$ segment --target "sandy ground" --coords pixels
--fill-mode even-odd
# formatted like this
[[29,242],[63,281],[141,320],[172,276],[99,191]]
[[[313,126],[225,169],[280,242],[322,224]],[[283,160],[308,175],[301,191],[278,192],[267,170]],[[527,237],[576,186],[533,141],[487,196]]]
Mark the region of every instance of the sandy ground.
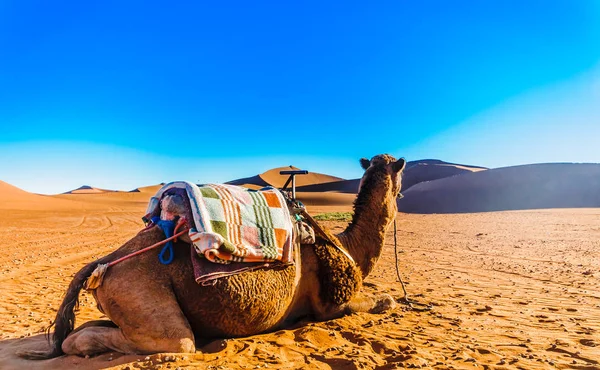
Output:
[[[194,354],[179,355],[163,354],[144,356],[109,353],[92,358],[66,356],[46,361],[24,361],[14,355],[17,350],[46,347],[42,330],[52,320],[73,274],[85,264],[113,250],[135,234],[142,226],[141,219],[148,193],[116,195],[64,195],[58,198],[63,203],[70,200],[77,207],[42,210],[1,210],[0,215],[0,237],[3,241],[0,257],[0,369],[94,369],[114,367],[120,369],[240,369],[279,368],[357,369],[432,368],[536,369],[549,368],[600,369],[600,209],[573,209],[450,215],[420,215],[398,214],[399,266],[411,295],[420,301],[433,303],[433,310],[428,312],[409,311],[404,305],[382,314],[357,314],[326,322],[308,323],[287,330],[245,338],[215,341]],[[374,272],[365,282],[365,293],[387,292],[400,299],[403,292],[395,274],[393,238],[390,230],[385,251]],[[101,317],[90,294],[83,293],[76,324]],[[313,211],[348,210],[347,206],[314,207]],[[344,228],[344,223],[328,223],[336,232]]]

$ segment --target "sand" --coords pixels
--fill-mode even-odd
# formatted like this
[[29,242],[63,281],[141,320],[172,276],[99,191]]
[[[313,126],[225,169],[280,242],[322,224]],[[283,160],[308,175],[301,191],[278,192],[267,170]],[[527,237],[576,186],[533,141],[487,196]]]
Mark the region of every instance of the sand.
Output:
[[[46,347],[42,330],[53,318],[73,274],[87,263],[115,249],[142,228],[141,218],[151,192],[127,193],[77,194],[48,197],[47,209],[35,208],[40,196],[12,191],[22,209],[4,207],[0,217],[0,236],[4,240],[0,262],[0,369],[97,369],[102,368],[135,369],[163,368],[202,369],[312,368],[323,369],[390,369],[408,367],[440,368],[533,369],[559,368],[600,369],[600,209],[571,209],[436,215],[398,214],[399,266],[411,295],[418,301],[431,303],[434,310],[427,312],[410,311],[403,305],[381,314],[357,314],[325,322],[305,323],[289,329],[250,337],[215,341],[192,354],[121,355],[113,352],[90,358],[67,356],[45,361],[26,361],[15,356],[16,350]],[[382,257],[365,283],[364,293],[387,292],[400,300],[403,291],[396,279],[392,230],[390,230]],[[314,203],[306,202],[311,213],[349,209],[348,199],[327,200],[331,193],[311,194]],[[96,309],[92,296],[83,292],[76,325],[103,317]],[[337,232],[343,229],[344,223],[329,221],[328,226]]]
[[25,191],[5,182],[0,181],[0,211],[10,210],[27,211],[32,211],[51,210],[53,211],[60,210],[84,209],[85,204],[75,199],[62,199],[50,196],[30,193]]

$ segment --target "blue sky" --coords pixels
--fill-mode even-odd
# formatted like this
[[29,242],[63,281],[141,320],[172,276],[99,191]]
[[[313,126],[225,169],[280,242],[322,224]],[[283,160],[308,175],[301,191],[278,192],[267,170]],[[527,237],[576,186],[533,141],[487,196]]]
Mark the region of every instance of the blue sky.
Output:
[[203,182],[219,182],[252,175],[277,165],[293,165],[352,179],[361,175],[358,158],[386,152],[409,159],[431,158],[494,167],[537,162],[600,162],[600,1],[477,1],[277,2],[165,2],[109,1],[100,2],[4,0],[0,4],[0,179],[32,192],[59,193],[84,184],[126,190],[144,185],[180,179]]

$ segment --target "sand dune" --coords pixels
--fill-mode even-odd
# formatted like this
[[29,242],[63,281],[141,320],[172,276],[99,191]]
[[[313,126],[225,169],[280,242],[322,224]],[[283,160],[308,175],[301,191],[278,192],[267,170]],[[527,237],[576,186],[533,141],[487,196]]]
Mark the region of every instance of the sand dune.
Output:
[[235,185],[241,186],[254,189],[259,188],[265,187],[270,185],[259,176],[261,175],[255,175],[255,176],[244,178],[234,180],[226,182],[226,184]]
[[35,194],[27,192],[19,188],[2,181],[0,181],[0,209],[7,210],[33,210],[58,209],[82,208],[83,204],[80,202],[74,202],[67,200],[56,199],[50,196]]
[[153,195],[165,184],[163,183],[160,184],[152,185],[149,186],[139,187],[130,191],[132,193],[152,193]]
[[[296,176],[296,186],[300,186],[325,183],[343,180],[342,178],[310,171],[309,174]],[[283,187],[289,176],[287,175],[281,175],[278,173],[282,170],[298,170],[298,168],[291,166],[286,167],[282,167],[269,170],[259,175],[263,180],[272,186],[279,188]]]
[[[279,172],[283,170],[298,170],[298,168],[291,166],[280,167],[269,170],[261,174],[255,176],[229,181],[227,184],[237,185],[254,188],[258,188],[266,186],[271,186],[279,188],[283,187],[289,176],[287,175],[280,175]],[[301,186],[326,183],[343,180],[341,178],[315,172],[309,172],[309,174],[296,176],[296,185],[297,187]]]
[[486,168],[482,167],[450,163],[438,160],[421,160],[417,161],[408,162],[404,173],[402,187],[402,191],[406,191],[413,186],[419,183],[468,173],[486,170]]
[[360,179],[353,179],[349,180],[342,180],[319,184],[314,184],[297,187],[297,191],[304,192],[337,192],[342,193],[357,194],[360,181]]
[[473,173],[466,173],[461,175],[418,184],[403,192],[405,197],[399,201],[399,210],[403,212],[418,213],[451,213],[553,208],[600,207],[600,164],[556,164],[539,164],[501,168]]
[[28,198],[35,195],[25,191],[17,187],[0,180],[0,201],[5,201],[15,199],[24,198]]
[[[416,184],[421,182],[430,181],[461,174],[482,171],[487,169],[483,167],[457,164],[436,160],[428,159],[408,162],[403,177],[402,189],[404,191]],[[356,194],[358,190],[360,179],[352,179],[350,180],[340,180],[331,182],[305,185],[297,188],[298,191],[307,192],[335,192]]]
[[102,189],[98,188],[87,185],[84,185],[78,188],[64,193],[65,194],[96,194],[109,192],[113,192],[116,190],[112,190]]
[[466,169],[472,172],[475,172],[488,169],[486,167],[471,165],[461,164],[443,161],[438,159],[422,159],[418,160],[412,161],[407,162],[406,168],[408,169],[414,166],[419,165],[428,165],[449,166],[453,166],[461,168]]

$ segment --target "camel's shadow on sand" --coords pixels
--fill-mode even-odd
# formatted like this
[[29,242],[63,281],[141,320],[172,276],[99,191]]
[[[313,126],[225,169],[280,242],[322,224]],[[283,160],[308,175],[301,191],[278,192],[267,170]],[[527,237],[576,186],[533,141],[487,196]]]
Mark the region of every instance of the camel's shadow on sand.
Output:
[[[50,346],[44,333],[29,337],[10,339],[6,339],[0,342],[0,369],[61,369],[59,370],[78,368],[88,370],[104,369],[110,367],[118,366],[132,362],[138,362],[135,366],[136,369],[151,369],[155,368],[156,358],[167,357],[163,354],[157,354],[148,356],[144,355],[126,355],[116,352],[109,352],[95,356],[86,358],[73,355],[66,355],[46,360],[30,360],[24,359],[18,356],[19,351],[34,350],[48,350]],[[197,354],[201,353],[206,354],[216,354],[228,351],[223,340],[215,340],[197,349]],[[185,354],[176,354],[180,357],[185,356]],[[147,361],[149,357],[151,361]]]
[[[224,357],[244,354],[253,357],[254,347],[248,343],[255,344],[263,340],[263,334],[239,339],[215,339],[201,344],[196,349],[196,353],[158,353],[151,355],[143,355],[139,354],[127,355],[113,351],[90,357],[82,357],[74,355],[65,355],[45,360],[30,360],[22,358],[18,355],[21,351],[42,350],[48,350],[50,345],[45,334],[39,334],[34,336],[22,338],[7,339],[0,341],[0,369],[48,369],[52,370],[79,369],[92,370],[110,368],[130,363],[135,363],[129,368],[142,369],[156,369],[158,364],[170,361],[177,361],[172,368],[191,366],[198,368],[209,367],[214,361]],[[312,320],[301,320],[291,325],[278,333],[286,332],[288,337],[296,338],[299,332],[311,326]]]
[[102,369],[138,360],[142,356],[138,355],[124,355],[114,352],[110,352],[91,358],[85,358],[77,356],[62,356],[46,360],[27,360],[18,356],[19,351],[32,350],[48,350],[50,346],[44,334],[39,334],[34,336],[22,338],[8,339],[0,341],[0,369],[59,369],[84,368],[88,370]]

